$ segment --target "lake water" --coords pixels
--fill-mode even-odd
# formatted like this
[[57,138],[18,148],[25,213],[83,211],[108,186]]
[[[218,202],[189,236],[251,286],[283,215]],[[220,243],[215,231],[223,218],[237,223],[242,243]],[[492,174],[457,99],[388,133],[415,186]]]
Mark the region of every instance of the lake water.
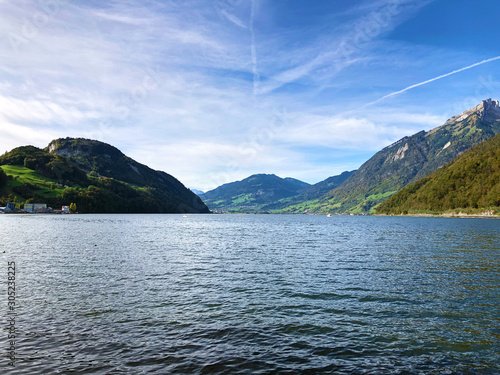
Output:
[[[500,372],[500,257],[499,220],[431,218],[337,217],[294,215],[61,215],[0,215],[0,324],[1,374],[81,373],[86,374],[327,374],[488,374]],[[15,367],[9,365],[7,278],[8,261],[16,263]]]

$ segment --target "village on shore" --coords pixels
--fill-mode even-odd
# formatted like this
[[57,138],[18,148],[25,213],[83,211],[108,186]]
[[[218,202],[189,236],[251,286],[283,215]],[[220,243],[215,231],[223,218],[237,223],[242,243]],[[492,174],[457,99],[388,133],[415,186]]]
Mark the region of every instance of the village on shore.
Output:
[[25,203],[23,204],[11,202],[6,202],[5,207],[0,207],[0,214],[65,214],[76,213],[76,204],[72,203],[68,206],[62,206],[61,209],[53,209],[52,207],[48,207],[46,203]]

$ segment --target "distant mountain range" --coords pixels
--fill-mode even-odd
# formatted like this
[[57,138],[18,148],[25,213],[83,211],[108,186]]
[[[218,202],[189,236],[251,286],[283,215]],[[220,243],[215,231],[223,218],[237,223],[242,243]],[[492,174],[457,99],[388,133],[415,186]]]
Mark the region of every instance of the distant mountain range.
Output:
[[172,176],[164,172],[154,170],[128,157],[115,147],[99,141],[79,138],[65,138],[52,141],[45,150],[30,146],[18,147],[0,157],[0,167],[6,175],[11,176],[0,188],[0,201],[12,201],[16,202],[35,201],[49,204],[55,207],[75,203],[79,212],[135,212],[168,213],[209,213],[208,208],[199,197]]
[[309,184],[292,178],[281,178],[273,174],[255,174],[243,180],[225,184],[213,190],[207,192],[200,196],[211,210],[253,212],[266,211],[269,204],[273,204],[283,199],[297,195],[298,192],[310,186]]
[[194,193],[199,196],[204,194],[204,192],[200,190],[194,188],[190,188],[190,190]]
[[282,178],[272,174],[259,174],[253,175],[243,180],[225,184],[200,196],[211,210],[216,210],[234,212],[263,212],[276,211],[284,208],[292,204],[302,202],[306,200],[318,198],[339,185],[347,179],[353,172],[345,172],[338,176],[334,176],[313,185],[291,178]]

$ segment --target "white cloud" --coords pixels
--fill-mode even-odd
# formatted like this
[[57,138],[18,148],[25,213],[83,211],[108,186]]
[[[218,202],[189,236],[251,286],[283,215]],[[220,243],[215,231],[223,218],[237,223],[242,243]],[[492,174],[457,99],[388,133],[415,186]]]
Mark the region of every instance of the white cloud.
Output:
[[[180,180],[187,186],[198,187],[208,191],[222,184],[245,178],[257,170],[261,173],[278,173],[296,160],[300,160],[300,156],[286,149],[263,144],[257,147],[253,147],[246,143],[235,144],[218,142],[185,140],[169,144],[150,142],[146,150],[143,143],[139,148],[130,147],[128,154],[137,160],[148,165],[153,166],[157,169],[164,170],[176,177],[187,176]],[[156,153],[151,153],[152,149]]]
[[82,121],[87,119],[98,118],[100,114],[90,111],[83,112],[73,105],[71,106],[65,106],[50,100],[29,99],[25,100],[17,98],[0,96],[0,112],[11,121],[43,125],[58,123],[64,126],[73,125],[78,125]]
[[3,119],[0,119],[0,138],[2,141],[0,145],[0,153],[7,151],[19,146],[32,145],[37,147],[44,148],[52,140],[63,136],[62,134],[50,129],[41,129],[28,126],[24,126],[9,122]]
[[303,146],[318,146],[341,149],[376,150],[382,145],[389,143],[395,137],[400,137],[404,134],[404,130],[396,127],[378,126],[374,123],[364,118],[326,118],[288,129],[279,135],[279,140],[283,142]]

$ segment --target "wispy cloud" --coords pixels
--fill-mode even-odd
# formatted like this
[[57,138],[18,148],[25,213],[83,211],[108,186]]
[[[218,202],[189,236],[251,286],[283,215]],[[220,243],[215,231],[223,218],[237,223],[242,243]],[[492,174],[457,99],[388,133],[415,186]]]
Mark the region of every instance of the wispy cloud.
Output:
[[[221,12],[221,14],[231,22],[237,26],[242,27],[240,28],[246,29],[248,28],[238,17],[233,14],[230,13],[224,9],[222,9]],[[250,21],[253,22],[253,20]]]
[[296,124],[282,132],[277,137],[280,142],[296,146],[309,147],[322,147],[336,149],[366,151],[375,151],[399,138],[412,132],[414,128],[408,125],[402,127],[401,120],[402,115],[397,122],[388,122],[384,123],[376,122],[367,118],[351,117],[346,116],[340,117],[335,116],[331,117],[315,116],[307,119],[299,119]]
[[96,11],[95,13],[94,11],[95,16],[99,17],[103,19],[117,22],[124,23],[137,26],[148,24],[150,20],[144,18],[140,18],[123,15],[117,14],[112,14],[100,11]]
[[[449,67],[479,58],[474,50],[435,48],[393,39],[390,34],[427,4],[430,0],[364,0],[321,5],[304,2],[270,2],[261,0],[169,1],[114,1],[103,4],[93,2],[17,0],[0,2],[2,18],[0,45],[0,149],[8,149],[28,143],[43,147],[53,138],[69,136],[91,137],[113,144],[139,161],[171,173],[187,184],[202,188],[220,174],[238,179],[252,173],[267,172],[319,181],[343,167],[352,169],[361,158],[408,133],[437,126],[446,108],[431,109],[428,105],[438,95],[411,89],[436,81],[444,85],[460,72],[475,67],[479,76],[493,58],[458,70]],[[392,92],[386,98],[407,92],[417,96],[413,106],[391,107],[374,104],[365,107],[377,92]],[[478,79],[460,81],[460,91],[448,89],[445,100],[458,102],[467,92],[476,90]],[[276,112],[283,107],[289,112],[281,117],[282,129],[277,131],[271,125]],[[437,77],[399,91],[400,83],[420,81],[433,76]],[[453,72],[437,76],[437,68]]]
[[309,59],[298,65],[274,75],[261,85],[259,94],[267,94],[281,87],[286,84],[291,83],[311,74],[318,69],[323,75],[327,69],[330,78],[346,68],[365,58],[365,51],[371,48],[380,36],[396,27],[414,14],[418,10],[433,0],[427,0],[416,2],[410,2],[405,0],[391,1],[384,1],[367,3],[350,10],[351,16],[356,18],[332,34],[325,34],[318,43],[318,49],[315,54],[307,54]]

